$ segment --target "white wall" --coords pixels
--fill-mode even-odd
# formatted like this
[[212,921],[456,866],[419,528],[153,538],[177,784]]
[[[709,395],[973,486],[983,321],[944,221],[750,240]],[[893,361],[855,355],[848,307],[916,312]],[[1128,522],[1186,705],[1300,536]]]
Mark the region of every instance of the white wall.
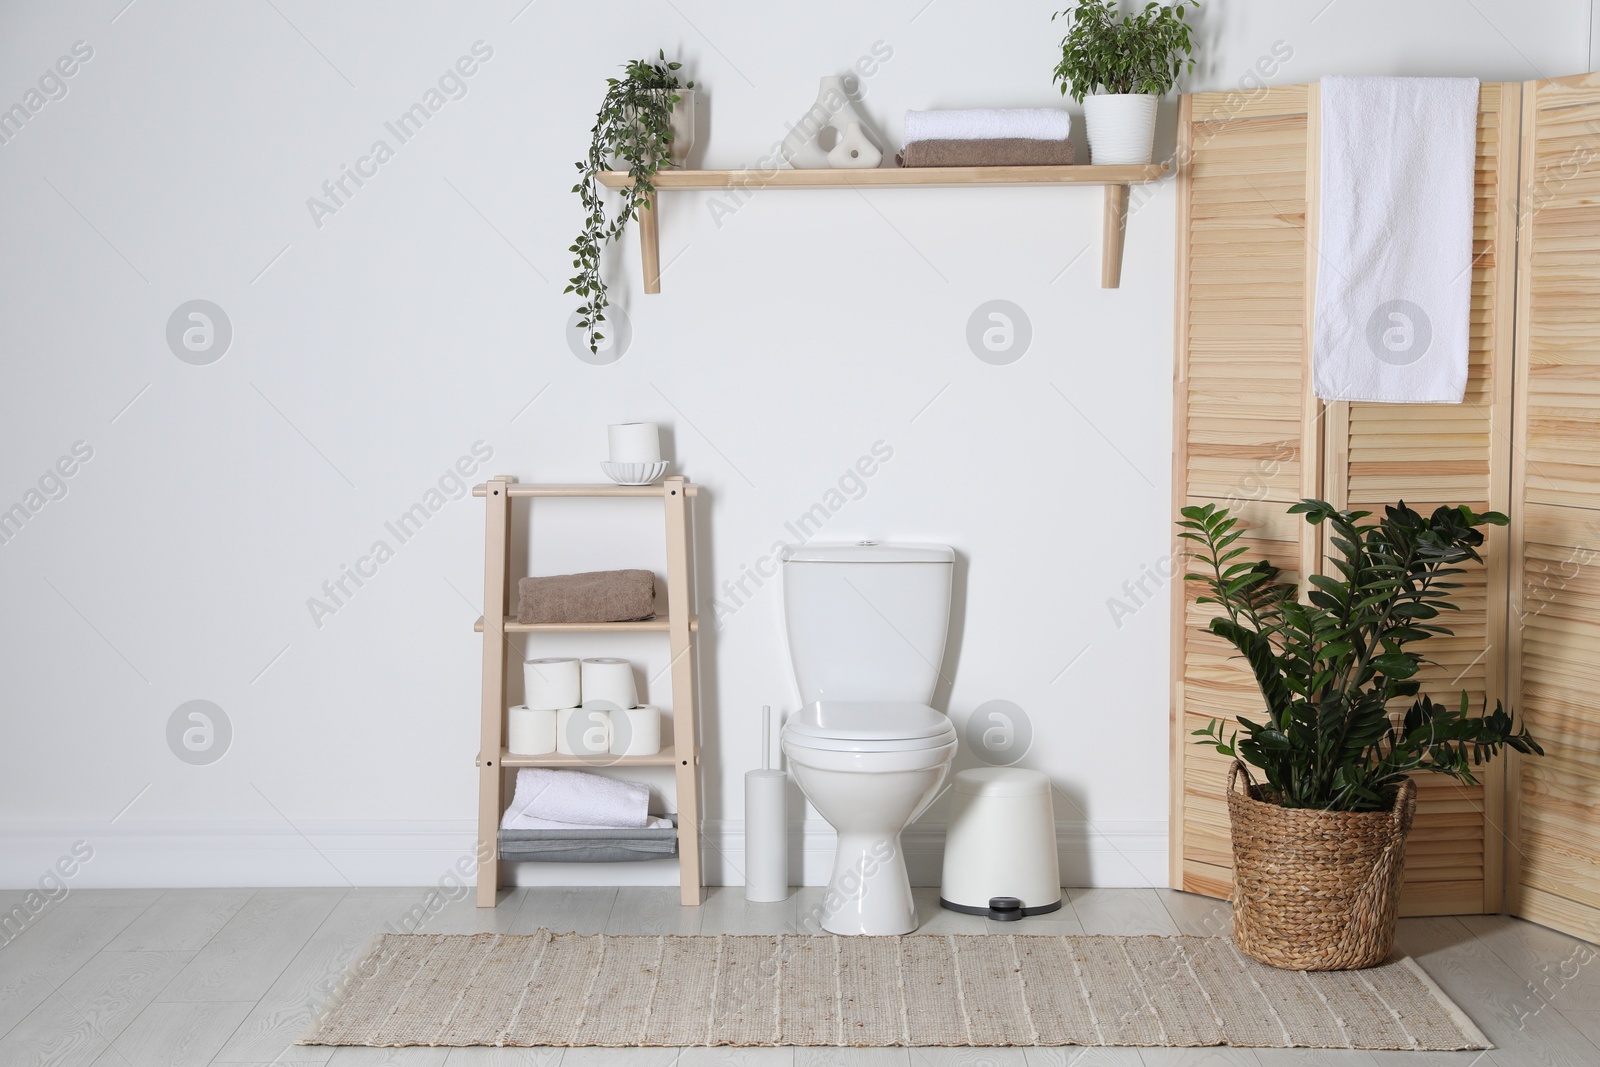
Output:
[[[595,479],[607,422],[646,418],[670,425],[677,467],[708,490],[697,503],[702,613],[877,441],[894,453],[820,536],[947,541],[960,551],[959,631],[940,699],[960,724],[983,702],[1004,698],[1023,708],[1034,738],[1024,762],[1055,777],[1068,879],[1110,885],[1165,881],[1167,620],[1164,594],[1115,626],[1106,602],[1168,554],[1173,190],[1160,185],[1130,220],[1123,288],[1099,289],[1097,189],[762,191],[729,215],[698,191],[662,199],[663,294],[641,295],[633,235],[608,270],[633,326],[631,346],[613,366],[575,359],[562,329],[575,303],[562,293],[578,211],[570,186],[605,77],[627,58],[666,48],[705,89],[697,165],[754,163],[812,99],[817,76],[843,70],[881,41],[893,54],[865,84],[865,110],[891,139],[906,107],[1055,104],[1050,5],[921,0],[876,4],[557,3],[359,4],[102,0],[6,6],[0,14],[0,107],[16,102],[79,40],[94,54],[0,151],[0,326],[8,385],[0,402],[0,509],[19,503],[78,441],[93,454],[0,550],[6,743],[0,749],[0,884],[29,885],[79,838],[96,848],[78,884],[432,883],[468,845],[474,803],[482,513],[472,499],[450,501],[334,614],[315,623],[306,601],[355,560],[480,441],[493,458],[474,472],[550,480]],[[1474,75],[1513,80],[1585,69],[1592,13],[1587,1],[1235,0],[1203,11],[1204,62],[1189,88],[1233,87],[1278,43],[1293,51],[1269,81],[1304,82],[1328,72]],[[769,582],[707,633],[703,666],[708,837],[713,878],[739,881],[741,773],[757,761],[760,706],[793,704]],[[533,521],[535,571],[660,562],[653,512],[574,505]],[[973,310],[994,298],[1015,302],[1031,321],[1032,347],[1008,367],[981,363],[964,340]],[[169,315],[193,298],[216,302],[234,330],[226,356],[204,367],[179,361],[165,339]],[[224,759],[194,767],[168,750],[168,718],[196,698],[224,708],[233,734]],[[384,129],[480,40],[493,55],[408,144]],[[396,156],[318,227],[306,202],[384,137]],[[938,809],[908,845],[925,877],[936,877]],[[531,876],[666,879],[670,870],[610,867]],[[662,659],[660,642],[544,646]],[[820,879],[829,840],[808,821],[806,877]]]

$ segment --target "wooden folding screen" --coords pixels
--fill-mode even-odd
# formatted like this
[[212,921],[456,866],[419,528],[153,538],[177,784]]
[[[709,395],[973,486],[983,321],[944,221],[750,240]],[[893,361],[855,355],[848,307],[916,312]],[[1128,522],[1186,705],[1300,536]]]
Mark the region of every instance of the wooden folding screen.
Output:
[[1524,94],[1518,291],[1516,416],[1511,549],[1522,573],[1511,589],[1509,670],[1513,699],[1548,755],[1514,761],[1508,807],[1507,906],[1511,912],[1592,940],[1600,939],[1600,75],[1528,83]]
[[[1419,509],[1444,503],[1503,508],[1509,503],[1511,406],[1520,84],[1484,83],[1480,96],[1472,345],[1466,405],[1321,404],[1310,392],[1310,349],[1317,255],[1315,249],[1319,140],[1316,86],[1188,96],[1181,102],[1177,336],[1173,507],[1210,502],[1227,505],[1246,520],[1248,544],[1272,558],[1292,581],[1323,563],[1319,532],[1285,513],[1286,506],[1307,495],[1369,510],[1402,498]],[[1202,630],[1209,613],[1193,603],[1196,592],[1175,581],[1173,623],[1172,884],[1194,892],[1226,896],[1231,880],[1223,757],[1192,745],[1191,730],[1209,721],[1262,707],[1250,673],[1227,645]],[[1479,789],[1421,778],[1419,811],[1409,853],[1403,911],[1410,915],[1492,911],[1501,908],[1503,789],[1497,768]],[[1439,663],[1425,678],[1434,690],[1504,693],[1507,540],[1501,531],[1489,544],[1486,566],[1463,588],[1453,638],[1435,638],[1427,650]]]

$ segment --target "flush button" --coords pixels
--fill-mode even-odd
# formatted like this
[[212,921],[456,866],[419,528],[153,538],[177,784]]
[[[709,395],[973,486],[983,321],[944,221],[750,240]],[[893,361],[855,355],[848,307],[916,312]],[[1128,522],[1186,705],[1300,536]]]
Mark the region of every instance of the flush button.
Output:
[[862,540],[857,542],[858,546],[863,547],[869,547],[876,546],[878,542],[871,540]]

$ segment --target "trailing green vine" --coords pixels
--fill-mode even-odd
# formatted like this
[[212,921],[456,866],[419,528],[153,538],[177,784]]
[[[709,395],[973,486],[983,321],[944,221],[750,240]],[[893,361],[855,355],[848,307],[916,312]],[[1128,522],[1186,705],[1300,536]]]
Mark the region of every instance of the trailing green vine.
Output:
[[[575,274],[564,291],[581,297],[578,326],[585,331],[591,352],[596,352],[605,335],[598,331],[609,302],[599,263],[604,246],[616,239],[641,208],[651,207],[655,192],[654,178],[661,167],[670,167],[671,117],[673,106],[681,99],[675,90],[694,88],[693,81],[679,85],[680,62],[666,62],[662,51],[657,61],[635,60],[626,64],[622,78],[608,78],[605,96],[591,132],[591,142],[586,158],[575,165],[582,176],[572,190],[579,195],[584,211],[583,229],[573,245]],[[633,183],[621,191],[622,204],[615,217],[607,221],[600,172],[624,168],[613,164],[613,159],[622,162]]]

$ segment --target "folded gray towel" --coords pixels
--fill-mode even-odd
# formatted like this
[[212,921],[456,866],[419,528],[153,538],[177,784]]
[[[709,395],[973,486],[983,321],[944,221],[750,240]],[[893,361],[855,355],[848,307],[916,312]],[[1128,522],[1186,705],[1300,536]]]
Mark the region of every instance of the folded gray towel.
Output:
[[500,830],[499,835],[500,858],[505,861],[532,862],[617,862],[669,857],[677,853],[676,814],[667,816],[672,825],[661,828],[637,829],[527,830]]
[[1074,163],[1074,148],[1069,140],[1038,140],[1018,138],[960,140],[954,139],[921,140],[909,143],[896,157],[902,167],[1043,166],[1048,165],[1070,165]]
[[632,621],[651,618],[654,614],[655,576],[650,570],[629,569],[564,575],[522,578],[519,582],[519,601],[517,619],[518,623],[578,623]]

